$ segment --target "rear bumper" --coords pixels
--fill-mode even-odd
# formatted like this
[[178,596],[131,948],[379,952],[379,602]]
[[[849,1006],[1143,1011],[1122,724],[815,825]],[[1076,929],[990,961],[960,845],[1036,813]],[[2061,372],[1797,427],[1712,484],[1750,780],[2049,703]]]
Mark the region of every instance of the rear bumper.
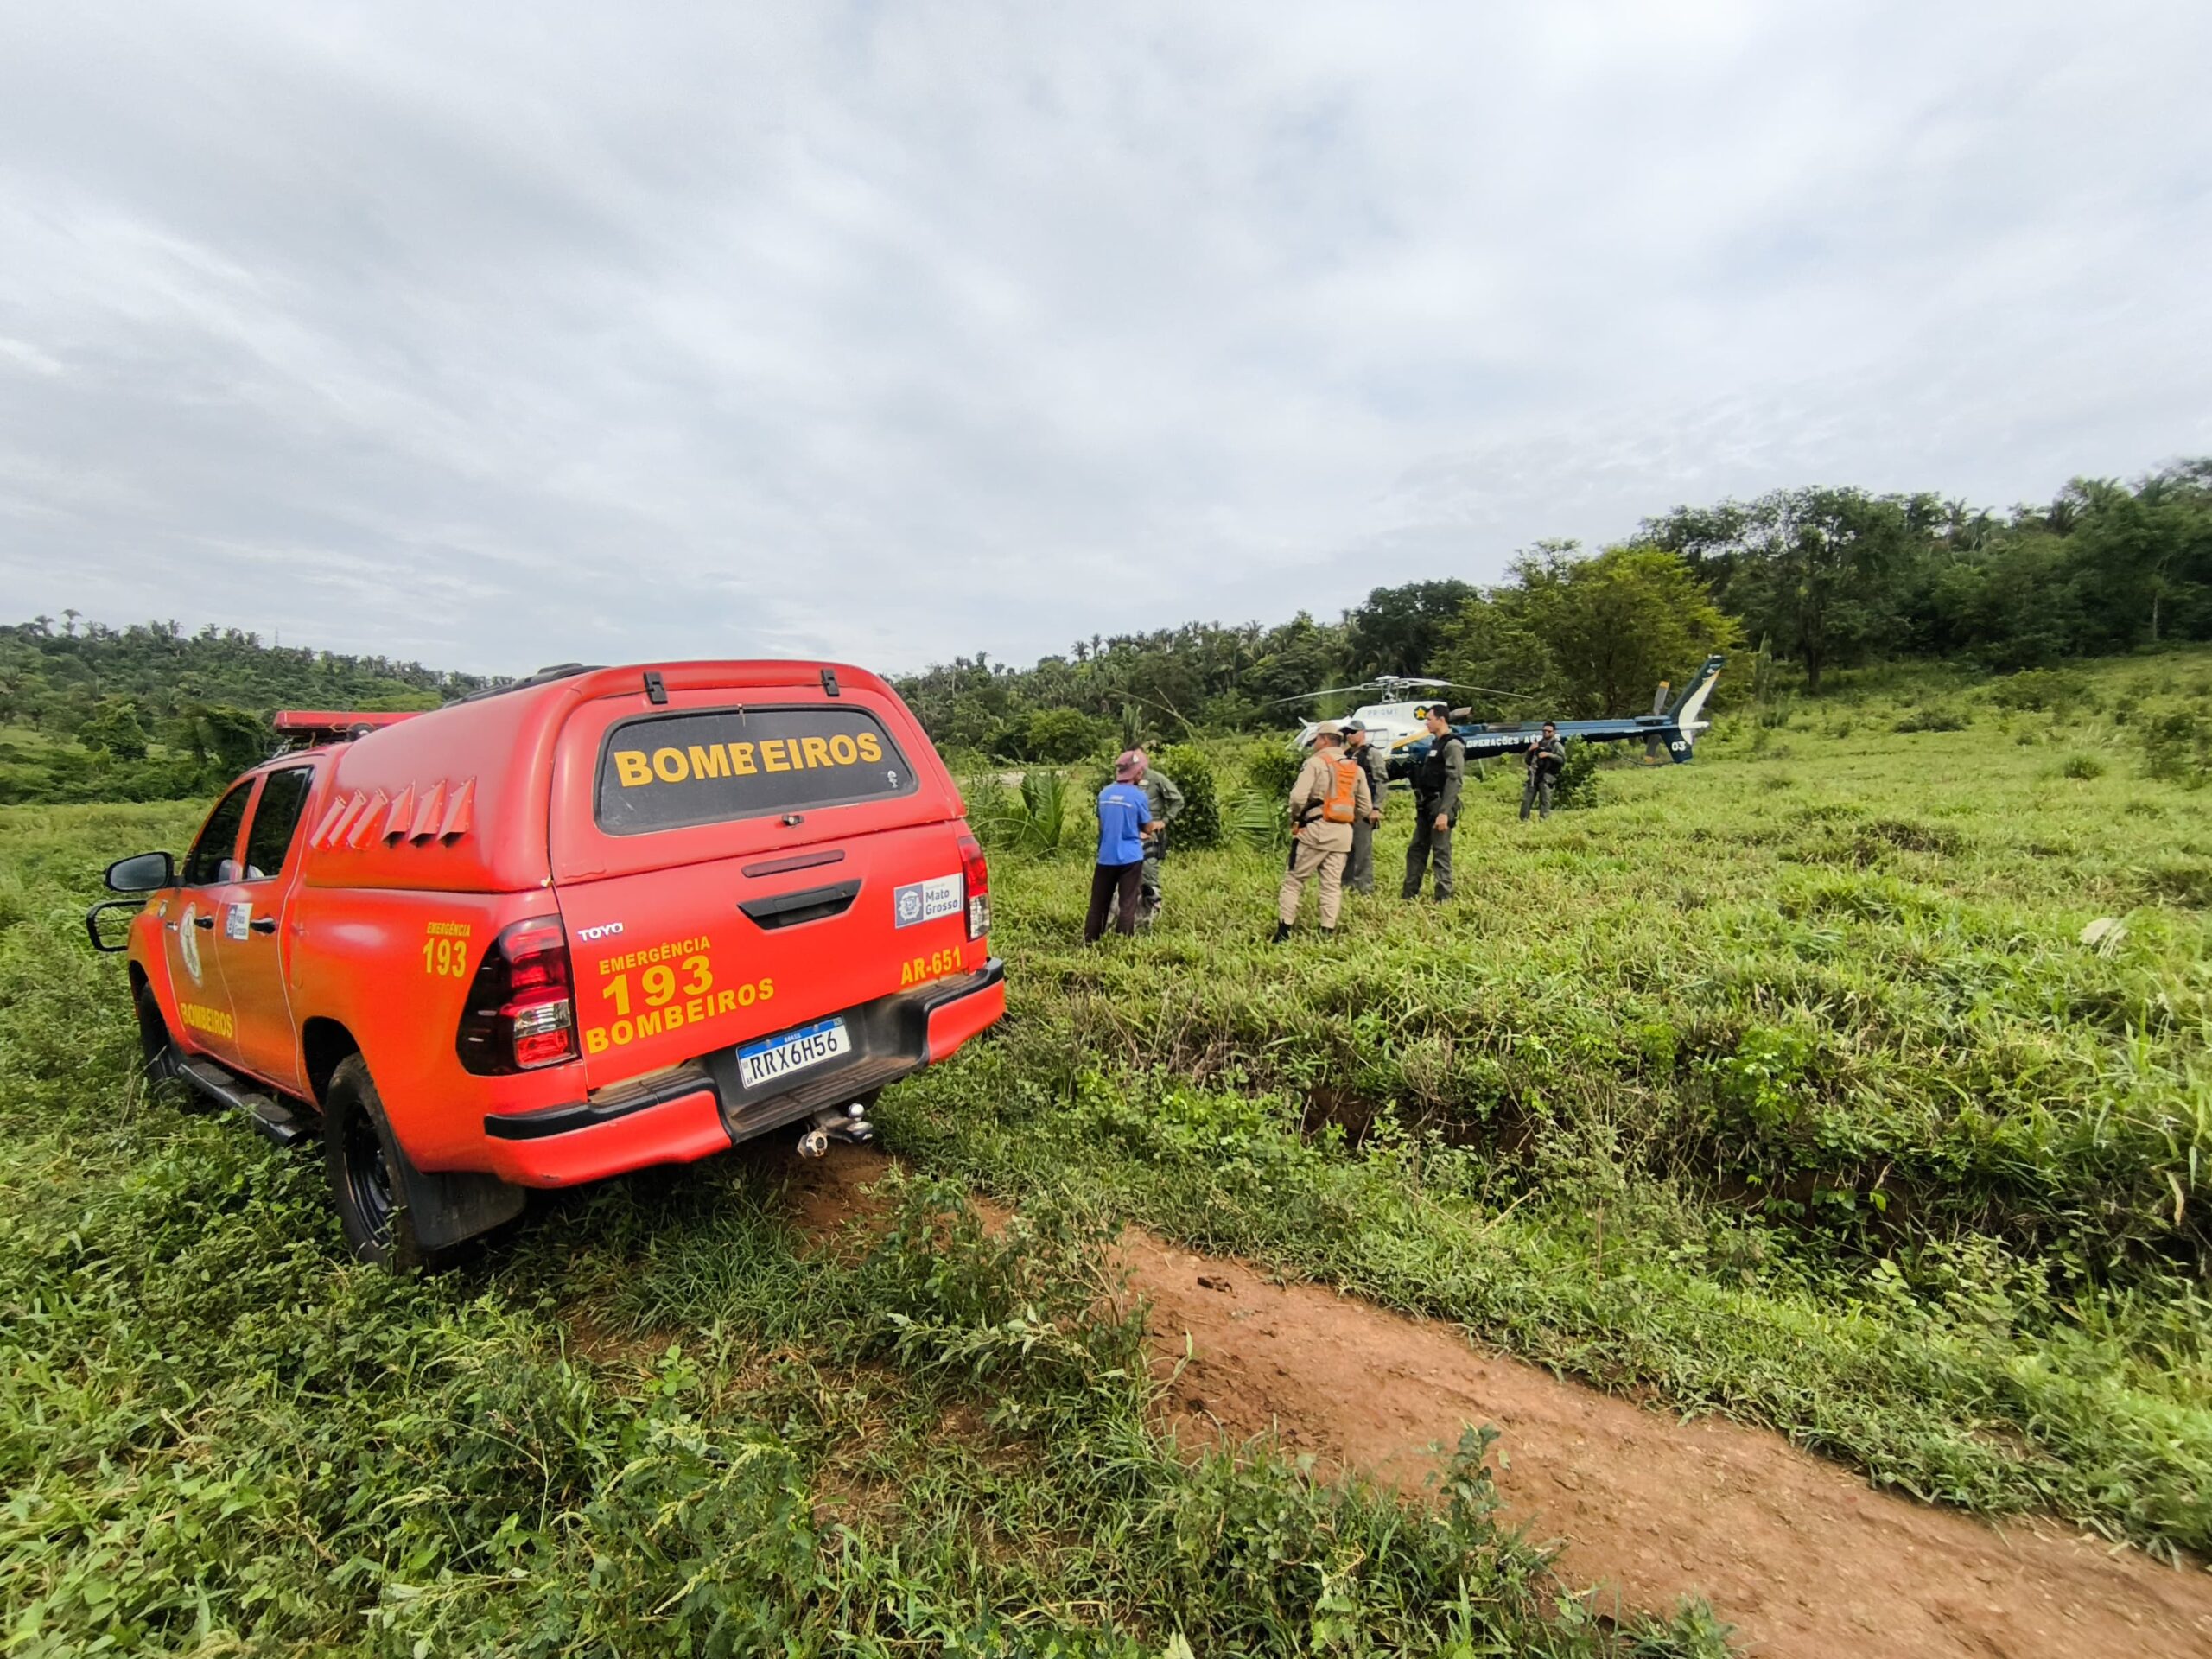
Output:
[[853,1050],[823,1069],[751,1090],[744,1087],[734,1050],[720,1050],[670,1071],[597,1091],[586,1100],[524,1112],[487,1115],[483,1121],[486,1167],[506,1182],[550,1188],[592,1181],[658,1164],[692,1161],[872,1092],[930,1064],[938,1063],[1004,1014],[1004,965],[992,957],[982,969],[842,1011]]
[[926,1063],[936,1064],[946,1058],[964,1043],[1000,1020],[1006,1012],[1006,995],[1002,965],[994,957],[976,977],[983,982],[928,1001],[925,1014]]

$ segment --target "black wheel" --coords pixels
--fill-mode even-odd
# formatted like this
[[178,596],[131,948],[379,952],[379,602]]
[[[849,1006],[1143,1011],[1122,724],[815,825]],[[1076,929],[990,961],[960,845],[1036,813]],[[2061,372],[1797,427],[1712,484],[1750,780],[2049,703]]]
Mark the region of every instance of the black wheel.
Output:
[[142,1051],[142,1071],[149,1088],[178,1075],[181,1061],[181,1053],[168,1027],[158,1001],[149,982],[141,982],[134,994],[134,1004]]
[[348,1245],[358,1259],[400,1269],[427,1269],[437,1266],[442,1254],[423,1247],[401,1198],[402,1154],[389,1128],[376,1087],[361,1057],[349,1056],[335,1069],[325,1095],[323,1134],[327,1166],[334,1199]]

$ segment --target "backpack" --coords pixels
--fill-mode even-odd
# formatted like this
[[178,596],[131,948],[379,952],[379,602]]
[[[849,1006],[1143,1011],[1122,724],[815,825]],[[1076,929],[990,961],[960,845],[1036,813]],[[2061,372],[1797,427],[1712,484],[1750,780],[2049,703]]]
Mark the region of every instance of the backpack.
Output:
[[1324,821],[1332,823],[1351,824],[1356,821],[1357,786],[1363,768],[1357,761],[1346,758],[1330,762],[1334,776],[1330,791],[1323,802],[1322,815]]

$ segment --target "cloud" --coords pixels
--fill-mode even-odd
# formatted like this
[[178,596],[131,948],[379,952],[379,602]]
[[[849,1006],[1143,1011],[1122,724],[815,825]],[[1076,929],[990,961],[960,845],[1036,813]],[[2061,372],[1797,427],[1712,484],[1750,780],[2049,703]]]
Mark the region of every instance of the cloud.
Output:
[[314,642],[510,671],[554,660],[817,652],[898,668],[980,648],[1021,659],[1095,632],[1343,607],[1376,582],[1447,574],[1485,580],[1538,537],[1616,537],[1675,503],[1815,480],[1937,489],[1999,505],[2212,445],[2212,118],[2196,84],[2212,16],[2185,0],[2075,8],[1554,3],[1503,7],[895,8],[289,7],[239,1],[167,15],[29,10],[0,36],[0,572],[14,610],[220,621]]

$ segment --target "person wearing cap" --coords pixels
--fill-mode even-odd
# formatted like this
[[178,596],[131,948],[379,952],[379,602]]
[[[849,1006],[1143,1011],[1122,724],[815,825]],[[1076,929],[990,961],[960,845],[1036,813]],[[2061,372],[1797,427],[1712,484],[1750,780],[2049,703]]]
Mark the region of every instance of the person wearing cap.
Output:
[[1097,798],[1098,849],[1084,935],[1086,943],[1095,943],[1105,931],[1109,906],[1118,901],[1117,931],[1125,936],[1135,934],[1138,915],[1140,882],[1147,835],[1156,827],[1147,795],[1137,781],[1144,768],[1142,753],[1133,750],[1121,756],[1116,765],[1116,780],[1102,789]]
[[1287,940],[1297,918],[1306,883],[1318,875],[1319,881],[1319,912],[1323,936],[1333,937],[1340,909],[1342,874],[1351,849],[1354,825],[1374,810],[1366,769],[1342,753],[1340,729],[1329,721],[1316,730],[1313,750],[1290,790],[1288,805],[1294,829],[1290,861],[1279,890],[1276,942]]
[[1555,782],[1565,764],[1565,750],[1554,721],[1544,721],[1539,737],[1534,740],[1524,753],[1527,774],[1520,811],[1521,821],[1528,820],[1533,804],[1539,809],[1541,818],[1548,820],[1552,806]]
[[1373,844],[1375,832],[1382,819],[1382,805],[1388,784],[1388,753],[1372,743],[1364,723],[1356,719],[1346,721],[1342,728],[1346,756],[1360,764],[1367,772],[1373,808],[1353,824],[1352,845],[1344,879],[1344,889],[1357,893],[1372,893],[1374,887]]
[[1122,765],[1135,762],[1135,771],[1133,779],[1147,797],[1153,828],[1146,834],[1140,882],[1139,925],[1149,928],[1162,906],[1161,865],[1167,842],[1169,827],[1185,810],[1185,798],[1173,779],[1151,766],[1145,751],[1135,749],[1124,753],[1117,760],[1117,771]]
[[1427,753],[1415,768],[1413,779],[1415,808],[1413,839],[1408,849],[1402,898],[1408,901],[1419,898],[1427,869],[1433,861],[1435,900],[1440,903],[1451,898],[1452,885],[1452,834],[1461,795],[1465,768],[1465,744],[1452,727],[1443,704],[1433,704],[1427,709],[1424,719],[1430,739]]

